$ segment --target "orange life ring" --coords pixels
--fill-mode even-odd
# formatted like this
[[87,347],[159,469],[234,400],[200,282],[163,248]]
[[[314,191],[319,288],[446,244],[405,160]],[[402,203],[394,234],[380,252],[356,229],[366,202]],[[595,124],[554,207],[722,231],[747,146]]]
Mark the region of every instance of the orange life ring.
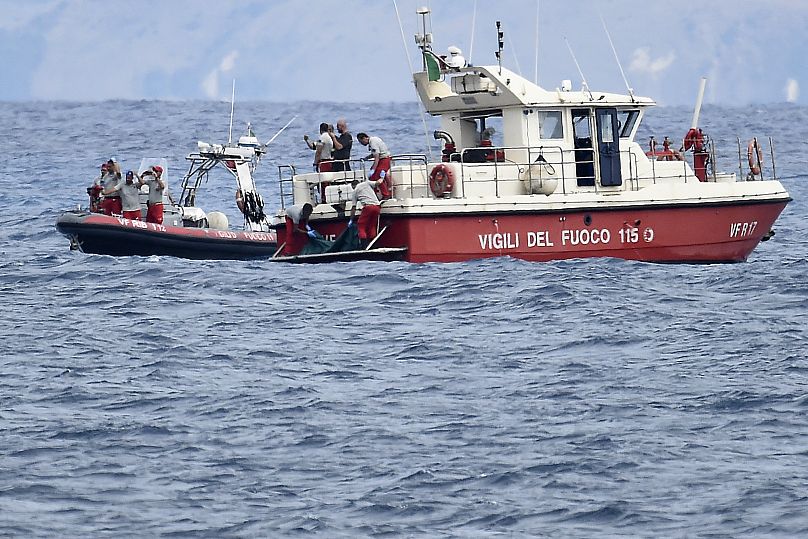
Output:
[[761,169],[763,161],[763,152],[755,137],[748,144],[747,153],[748,161],[751,173],[755,175],[761,174]]
[[432,170],[429,177],[429,183],[431,192],[437,197],[443,197],[446,193],[450,193],[453,189],[454,183],[454,176],[451,168],[444,164],[437,164]]

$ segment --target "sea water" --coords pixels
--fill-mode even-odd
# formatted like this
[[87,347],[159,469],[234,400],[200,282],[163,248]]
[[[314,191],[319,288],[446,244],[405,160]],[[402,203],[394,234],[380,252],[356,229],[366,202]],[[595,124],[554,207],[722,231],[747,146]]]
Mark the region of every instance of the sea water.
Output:
[[[747,263],[731,265],[659,265],[607,259],[531,263],[505,258],[451,264],[351,263],[297,267],[258,261],[193,261],[163,257],[114,258],[72,252],[53,226],[60,212],[86,204],[86,190],[102,163],[114,155],[126,171],[146,156],[166,156],[174,194],[197,141],[227,141],[229,102],[114,101],[98,103],[0,103],[0,307],[0,535],[22,537],[196,536],[201,537],[523,537],[527,536],[792,537],[808,535],[808,366],[806,198],[808,194],[808,108],[782,105],[740,108],[704,107],[701,123],[723,151],[719,168],[737,171],[737,137],[776,137],[776,172],[794,198],[776,224],[774,238],[755,249]],[[274,141],[255,176],[269,211],[279,207],[278,166],[289,163],[308,171],[313,157],[301,137],[316,134],[318,123],[345,117],[352,131],[382,136],[394,153],[424,152],[427,142],[417,104],[237,103],[233,132],[241,135],[248,120],[264,141],[297,114],[295,122]],[[680,139],[689,127],[690,111],[680,107],[652,110],[637,139]],[[197,202],[238,222],[232,178],[224,170],[204,185]],[[365,155],[356,142],[353,157]]]

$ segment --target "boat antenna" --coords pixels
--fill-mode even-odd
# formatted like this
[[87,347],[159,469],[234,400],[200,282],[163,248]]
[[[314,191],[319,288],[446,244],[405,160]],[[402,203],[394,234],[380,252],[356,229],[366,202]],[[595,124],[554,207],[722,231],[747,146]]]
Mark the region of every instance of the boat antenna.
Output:
[[230,120],[229,126],[228,145],[232,143],[232,133],[233,123],[234,107],[235,89],[235,85],[236,81],[234,77],[232,85],[231,105]]
[[539,53],[539,22],[540,0],[536,0],[536,8],[535,31],[535,54],[534,77],[534,84],[538,85],[538,75]]
[[[413,79],[414,89],[418,98],[419,110],[423,125],[427,150],[430,160],[432,159],[432,150],[429,137],[428,128],[424,116],[425,112]],[[414,73],[412,62],[407,47],[407,45],[396,0],[393,0],[393,3],[400,31],[403,44],[407,58],[410,74]],[[417,9],[417,13],[422,16],[422,20],[424,31],[422,38],[424,51],[428,47],[432,39],[431,34],[426,34],[426,25],[427,17],[430,12],[429,7],[422,7]],[[426,59],[424,56],[424,69],[426,69]]]
[[476,27],[477,4],[477,0],[474,0],[473,9],[472,21],[471,28],[471,34],[469,51],[468,60],[468,64],[471,65],[471,61],[473,50]]
[[275,135],[270,138],[263,146],[266,147],[276,139],[285,129],[291,125],[293,121],[298,117],[296,116],[295,116],[287,122],[279,131],[275,133]]
[[504,33],[501,28],[501,21],[496,21],[498,50],[496,51],[495,55],[497,59],[499,67],[499,74],[502,75],[502,51],[504,47],[503,36],[504,38]]
[[604,19],[601,13],[600,18],[605,32],[614,55],[616,61],[623,79],[632,103],[636,102],[633,90],[630,85],[628,81],[612,40],[611,36]]
[[588,93],[590,101],[595,100],[589,88],[584,75],[579,64],[570,44],[566,37],[563,38],[574,62],[579,73],[581,77],[584,90]]
[[513,52],[513,56],[516,68],[519,75],[522,76],[521,68],[518,61],[518,56],[515,48],[510,37],[509,33],[507,37],[509,47]]

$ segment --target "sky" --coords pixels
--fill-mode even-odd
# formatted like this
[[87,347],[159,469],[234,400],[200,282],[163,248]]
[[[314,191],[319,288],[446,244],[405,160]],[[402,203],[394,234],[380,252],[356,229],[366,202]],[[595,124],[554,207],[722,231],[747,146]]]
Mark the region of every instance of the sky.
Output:
[[[693,104],[702,75],[709,78],[704,102],[731,106],[755,103],[807,103],[808,84],[808,0],[716,0],[688,3],[623,0],[340,0],[0,0],[0,52],[4,61],[0,76],[0,101],[58,100],[87,101],[114,99],[229,100],[235,78],[237,99],[275,101],[400,102],[417,100],[408,64],[422,65],[413,37],[421,24],[415,8],[430,7],[434,49],[441,54],[450,45],[458,46],[474,65],[495,65],[497,19],[505,31],[503,65],[551,90],[569,78],[577,90],[583,82],[569,49],[573,52],[588,85],[593,90],[626,93],[626,86],[604,29],[604,22],[630,86],[636,95],[650,97],[663,105]],[[396,6],[403,26],[403,36],[397,20]]]

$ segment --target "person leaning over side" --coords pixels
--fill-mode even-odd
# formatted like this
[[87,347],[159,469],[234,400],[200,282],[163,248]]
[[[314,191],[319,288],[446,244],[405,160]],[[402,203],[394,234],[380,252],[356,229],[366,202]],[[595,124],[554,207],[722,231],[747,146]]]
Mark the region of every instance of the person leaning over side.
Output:
[[318,141],[314,143],[310,141],[308,135],[304,135],[304,140],[311,150],[315,150],[314,170],[318,172],[328,172],[332,170],[332,153],[334,145],[332,138],[333,134],[333,129],[328,123],[320,123],[320,135]]
[[141,182],[149,186],[149,193],[148,193],[146,222],[151,223],[162,224],[163,220],[163,195],[166,188],[166,182],[162,179],[163,169],[159,166],[153,166],[143,172]]
[[351,184],[353,189],[352,198],[352,207],[349,220],[348,227],[354,226],[354,219],[358,204],[362,202],[362,209],[357,224],[357,229],[360,245],[363,250],[368,248],[369,244],[377,235],[377,228],[380,212],[380,202],[374,190],[381,181],[361,181],[354,179]]
[[348,130],[345,118],[340,118],[336,125],[339,136],[334,135],[333,131],[329,131],[334,145],[333,157],[334,161],[332,167],[332,171],[349,171],[351,170],[349,161],[352,147],[352,135]]
[[380,198],[384,200],[392,197],[391,181],[390,177],[391,155],[387,146],[381,138],[374,136],[369,136],[365,133],[358,133],[357,140],[364,146],[369,146],[370,154],[366,159],[374,159],[370,171],[369,181],[376,181],[381,180],[378,184],[378,191]]
[[316,233],[309,227],[308,222],[310,216],[314,208],[309,202],[301,205],[294,205],[286,208],[285,227],[286,233],[284,254],[288,256],[294,256],[299,254],[305,246],[309,238],[316,237]]
[[134,183],[134,172],[130,170],[126,174],[125,181],[111,186],[104,189],[103,194],[108,195],[115,193],[119,194],[122,205],[122,213],[124,218],[135,220],[141,220],[140,199],[139,201],[140,187],[140,177],[138,183]]

